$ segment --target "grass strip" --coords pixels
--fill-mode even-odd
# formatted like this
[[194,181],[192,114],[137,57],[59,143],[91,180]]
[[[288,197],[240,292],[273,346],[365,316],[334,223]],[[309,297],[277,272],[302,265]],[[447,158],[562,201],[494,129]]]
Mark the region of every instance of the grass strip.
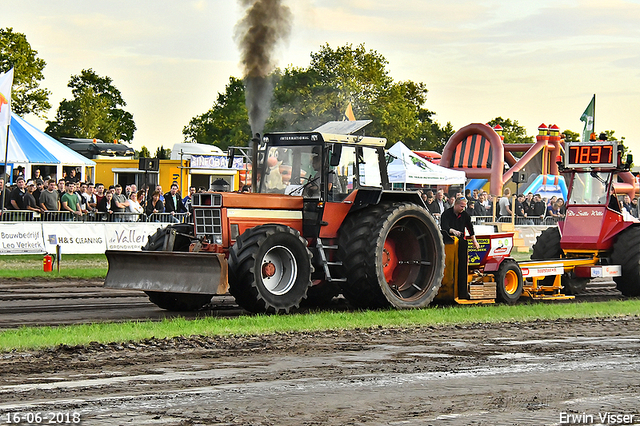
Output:
[[35,277],[45,279],[70,278],[85,279],[104,279],[107,272],[108,263],[104,254],[63,254],[60,266],[60,273],[57,272],[57,264],[54,264],[54,268],[53,272],[43,272],[43,255],[27,254],[25,255],[8,255],[0,256],[0,278],[12,278],[19,279]]
[[106,277],[107,269],[102,267],[90,268],[82,267],[84,268],[67,268],[61,269],[59,273],[55,270],[51,272],[45,272],[41,269],[6,270],[0,270],[0,278],[8,279],[21,279],[42,278],[46,280],[53,280],[61,278],[78,279],[103,279]]
[[288,315],[268,315],[242,316],[234,318],[207,318],[191,320],[180,318],[151,322],[96,323],[84,325],[49,327],[25,327],[0,332],[0,351],[41,349],[54,347],[58,345],[86,345],[92,342],[106,343],[136,341],[151,338],[166,338],[197,335],[212,336],[273,334],[282,332],[336,330],[378,327],[412,327],[477,323],[528,322],[538,320],[553,320],[567,318],[588,318],[634,316],[640,312],[640,300],[632,300],[576,303],[552,303],[546,302],[523,304],[512,306],[501,305],[436,307],[419,310],[396,310],[345,312],[323,312]]

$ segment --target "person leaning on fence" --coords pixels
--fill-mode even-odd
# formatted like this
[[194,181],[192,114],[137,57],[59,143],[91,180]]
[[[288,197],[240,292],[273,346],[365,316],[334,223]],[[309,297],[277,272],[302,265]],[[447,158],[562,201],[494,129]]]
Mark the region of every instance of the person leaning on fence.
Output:
[[127,198],[122,192],[123,188],[120,184],[116,184],[114,188],[115,192],[113,195],[113,204],[112,209],[114,213],[114,221],[118,222],[123,220],[121,213],[125,212],[127,205]]
[[33,194],[36,189],[36,183],[30,180],[27,184],[27,191],[24,197],[25,205],[26,209],[34,212],[41,213],[42,209],[38,206],[34,195]]
[[88,212],[88,210],[85,197],[84,196],[87,187],[86,183],[77,183],[76,185],[76,189],[75,193],[79,203],[80,209],[85,216]]
[[99,213],[101,213],[102,219],[104,221],[113,221],[113,215],[114,211],[113,208],[115,204],[113,200],[113,192],[107,191],[102,199],[98,203],[97,208]]
[[57,189],[59,197],[60,198],[65,194],[66,190],[66,182],[64,178],[60,179],[59,178],[57,185]]
[[24,198],[26,193],[25,179],[21,176],[19,176],[16,181],[16,187],[11,193],[10,197],[11,209],[14,210],[26,210],[26,206]]
[[523,203],[524,210],[528,217],[532,215],[533,211],[534,202],[533,201],[533,193],[529,192],[525,195],[525,199]]
[[190,187],[189,188],[189,194],[185,197],[184,197],[182,201],[184,205],[186,210],[191,213],[192,213],[192,206],[193,196],[196,192],[196,188],[192,186]]
[[484,204],[483,205],[484,198],[484,194],[480,194],[478,200],[475,204],[473,211],[472,216],[488,216],[487,210]]
[[82,217],[82,213],[78,199],[77,195],[75,193],[75,184],[72,182],[68,182],[66,186],[66,192],[61,198],[61,204],[63,212],[68,212],[72,214],[71,218]]
[[164,213],[164,203],[160,199],[160,192],[156,190],[153,193],[150,200],[147,201],[145,211],[146,216],[152,221],[159,222],[158,214]]
[[97,211],[97,198],[95,194],[95,187],[93,183],[88,183],[86,191],[82,194],[85,200],[86,207],[89,213],[94,213]]
[[146,206],[146,191],[142,189],[138,191],[137,192],[137,200],[141,207],[142,207],[143,211],[143,213]]
[[104,184],[100,183],[97,183],[95,187],[96,207],[97,209],[97,204],[101,201],[105,194],[104,188]]
[[503,193],[503,197],[500,198],[498,202],[498,211],[500,217],[507,216],[512,216],[511,206],[511,202],[510,198],[511,194],[511,190],[508,188],[506,188]]
[[533,202],[531,210],[531,215],[528,216],[534,221],[534,224],[541,224],[545,214],[546,210],[545,204],[542,200],[541,194],[535,194],[533,198]]
[[525,196],[522,194],[518,194],[516,198],[515,205],[516,220],[516,224],[523,225],[532,225],[533,221],[528,218],[527,212],[525,208]]
[[170,192],[166,193],[164,196],[165,212],[170,213],[172,217],[172,221],[179,222],[178,218],[175,217],[176,214],[187,212],[180,196],[178,193],[178,186],[176,183],[172,183]]
[[5,187],[5,182],[4,178],[0,178],[0,197],[4,197],[4,207],[5,209],[9,209],[11,205],[10,202],[10,198],[11,192],[6,188]]
[[138,220],[143,212],[143,208],[140,205],[137,200],[137,192],[131,192],[128,199],[126,203],[126,211],[134,214],[130,215],[126,215],[126,220],[132,222],[138,221]]
[[42,179],[38,179],[40,180],[35,180],[35,191],[32,193],[35,199],[37,207],[38,205],[39,207],[40,203],[39,199],[41,194],[44,189],[44,183]]
[[60,210],[60,201],[58,193],[56,189],[56,182],[53,178],[47,181],[47,188],[43,190],[40,196],[40,200],[39,207],[45,212],[52,212]]
[[155,189],[157,191],[159,191],[160,195],[160,200],[164,202],[165,201],[163,192],[162,187],[162,186],[158,184]]

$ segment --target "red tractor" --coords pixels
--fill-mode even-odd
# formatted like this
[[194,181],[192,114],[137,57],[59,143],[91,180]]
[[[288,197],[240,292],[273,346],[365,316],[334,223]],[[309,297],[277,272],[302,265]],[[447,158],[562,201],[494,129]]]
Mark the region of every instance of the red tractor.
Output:
[[[559,222],[558,227],[549,228],[542,233],[533,247],[532,260],[559,259],[562,267],[561,284],[566,294],[577,294],[583,291],[591,278],[602,277],[612,277],[624,296],[640,296],[640,221],[623,212],[614,192],[614,185],[618,172],[628,170],[632,160],[630,155],[623,163],[620,147],[616,141],[601,141],[592,142],[566,143],[563,172],[568,176],[569,192],[565,219]],[[551,282],[556,277],[549,276],[543,285]]]
[[[252,312],[287,313],[299,307],[301,303],[319,304],[341,293],[355,306],[366,308],[419,308],[427,306],[435,297],[441,285],[445,261],[443,240],[438,227],[417,192],[389,191],[385,151],[386,139],[335,133],[330,130],[326,131],[265,134],[260,141],[253,170],[256,175],[254,193],[196,193],[193,198],[193,224],[170,225],[150,237],[142,252],[108,251],[109,269],[105,283],[107,287],[145,290],[152,302],[163,308],[173,310],[194,310],[208,304],[214,295],[229,292],[242,307]],[[328,123],[336,128],[342,122]]]

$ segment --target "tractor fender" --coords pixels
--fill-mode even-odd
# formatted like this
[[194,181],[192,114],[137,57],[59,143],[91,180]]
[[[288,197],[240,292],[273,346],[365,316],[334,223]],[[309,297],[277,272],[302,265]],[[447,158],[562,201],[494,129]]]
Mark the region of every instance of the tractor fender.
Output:
[[509,256],[496,256],[487,261],[484,267],[484,271],[487,272],[494,272],[498,271],[502,263],[506,260],[516,260]]
[[377,205],[382,203],[410,202],[426,209],[424,202],[417,191],[396,191],[384,190],[377,188],[361,188],[353,193],[354,197],[347,197],[346,201],[351,201],[352,205],[349,212],[354,212],[365,208],[371,205]]

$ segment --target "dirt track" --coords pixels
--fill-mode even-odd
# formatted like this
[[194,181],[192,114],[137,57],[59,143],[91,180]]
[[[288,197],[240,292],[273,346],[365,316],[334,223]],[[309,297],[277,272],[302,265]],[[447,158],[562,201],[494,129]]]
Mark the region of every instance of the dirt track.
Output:
[[0,423],[6,424],[7,412],[78,412],[84,425],[156,424],[161,425],[462,425],[558,425],[570,415],[587,414],[595,421],[572,424],[600,424],[599,414],[634,415],[632,422],[640,425],[640,317],[607,320],[577,320],[454,327],[361,330],[345,332],[302,333],[255,337],[207,338],[179,338],[168,340],[151,340],[133,345],[102,345],[0,355]]

